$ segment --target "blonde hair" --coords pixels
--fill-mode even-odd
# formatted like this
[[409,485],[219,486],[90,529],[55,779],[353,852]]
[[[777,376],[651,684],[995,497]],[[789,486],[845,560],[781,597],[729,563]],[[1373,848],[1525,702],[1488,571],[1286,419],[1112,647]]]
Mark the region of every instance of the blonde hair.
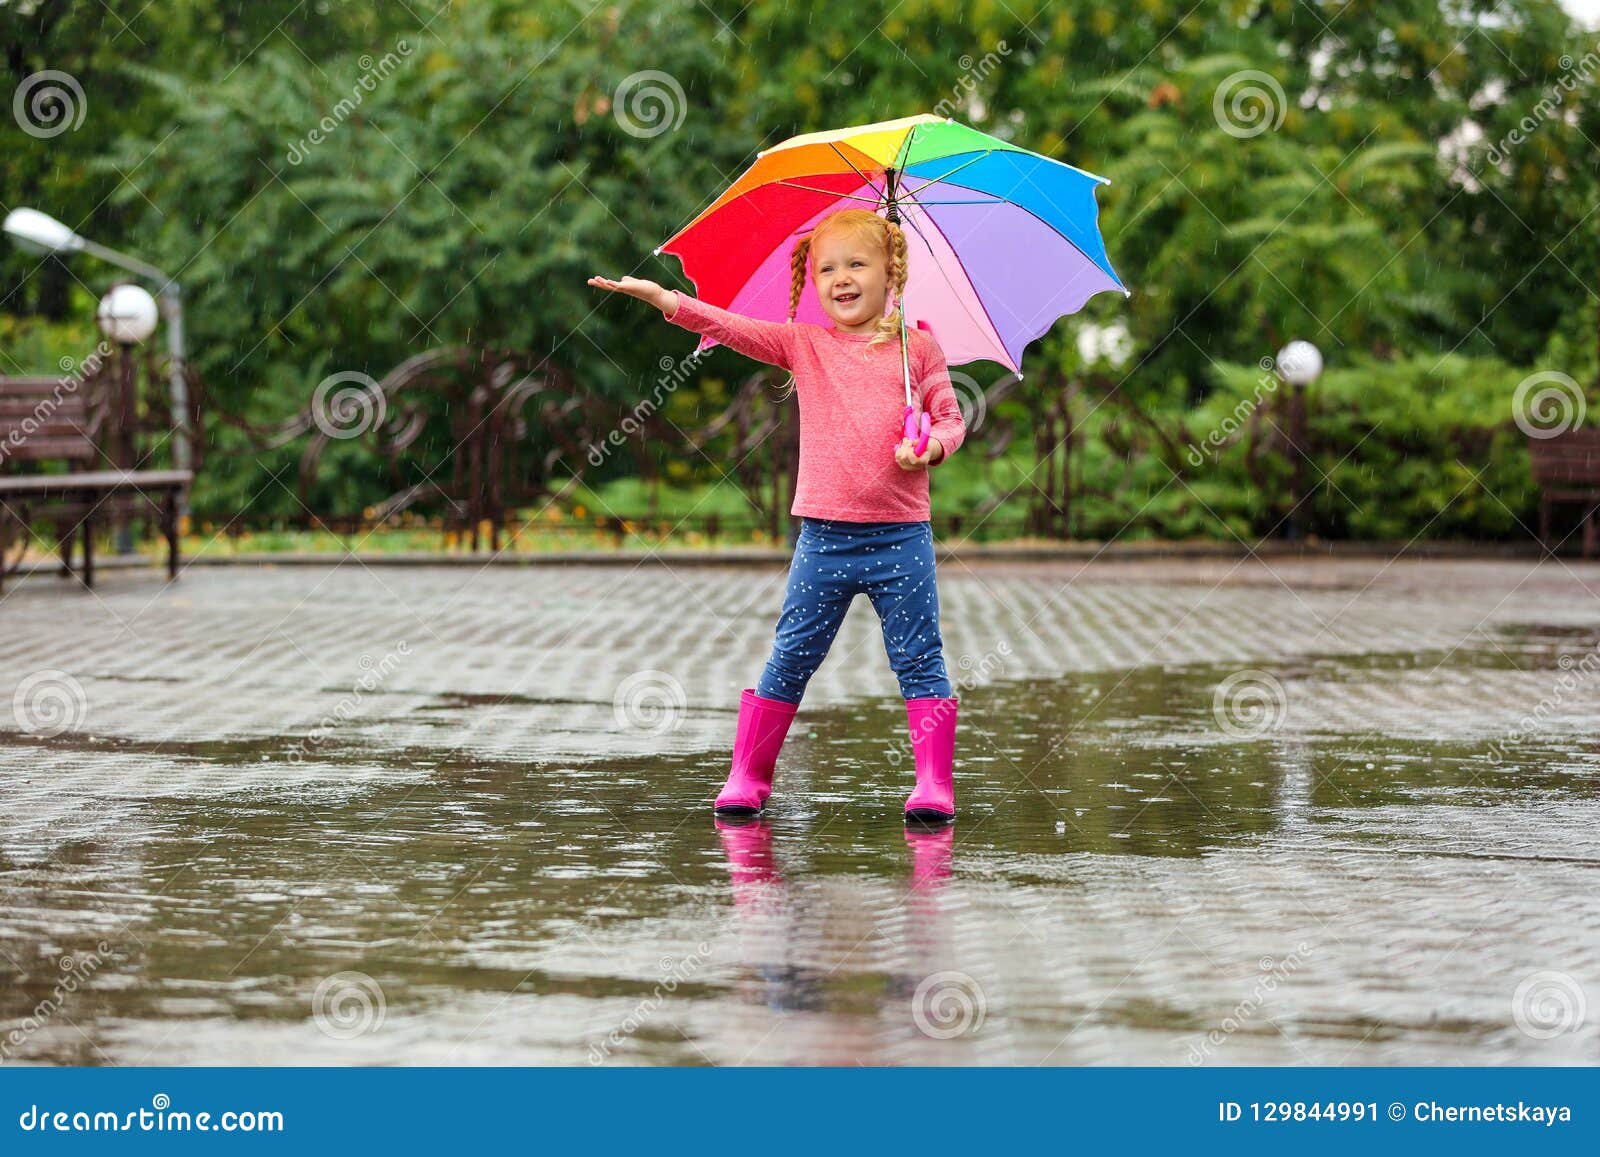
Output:
[[[804,289],[813,243],[822,235],[845,231],[876,244],[884,255],[888,267],[887,285],[892,306],[878,321],[867,348],[900,337],[902,298],[908,275],[908,250],[904,233],[899,225],[870,210],[853,208],[835,211],[822,218],[809,233],[796,243],[791,254],[792,275],[788,319],[791,323],[795,318]],[[779,401],[787,397],[795,385],[792,376],[779,395]]]

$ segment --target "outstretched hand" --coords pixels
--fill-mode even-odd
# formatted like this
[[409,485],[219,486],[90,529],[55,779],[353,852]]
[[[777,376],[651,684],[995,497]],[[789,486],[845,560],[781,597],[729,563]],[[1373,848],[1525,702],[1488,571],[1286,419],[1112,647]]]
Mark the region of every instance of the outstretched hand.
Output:
[[589,278],[587,284],[610,291],[623,293],[637,298],[655,306],[664,312],[676,301],[673,293],[653,281],[626,276],[619,280],[611,279],[596,275]]

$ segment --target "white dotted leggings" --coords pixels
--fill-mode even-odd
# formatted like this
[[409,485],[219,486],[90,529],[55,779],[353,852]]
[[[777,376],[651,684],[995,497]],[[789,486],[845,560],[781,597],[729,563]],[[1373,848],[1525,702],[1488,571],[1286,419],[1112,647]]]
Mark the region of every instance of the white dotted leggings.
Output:
[[927,522],[851,522],[805,517],[802,524],[788,576],[785,599],[771,654],[756,687],[757,695],[799,704],[809,681],[826,656],[855,595],[867,593],[880,619],[886,653],[905,699],[952,696],[943,656],[931,524]]

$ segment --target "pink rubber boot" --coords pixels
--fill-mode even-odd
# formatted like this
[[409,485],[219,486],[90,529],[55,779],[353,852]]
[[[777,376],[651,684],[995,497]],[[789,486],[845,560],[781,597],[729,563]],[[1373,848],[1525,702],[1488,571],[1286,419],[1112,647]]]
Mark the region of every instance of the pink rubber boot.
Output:
[[925,698],[905,700],[915,766],[917,786],[905,802],[904,811],[906,820],[925,822],[947,822],[954,819],[953,761],[958,702],[958,698]]
[[755,815],[761,811],[771,792],[776,761],[799,705],[757,695],[753,687],[742,690],[730,772],[725,785],[715,800],[714,809],[717,814],[734,817]]

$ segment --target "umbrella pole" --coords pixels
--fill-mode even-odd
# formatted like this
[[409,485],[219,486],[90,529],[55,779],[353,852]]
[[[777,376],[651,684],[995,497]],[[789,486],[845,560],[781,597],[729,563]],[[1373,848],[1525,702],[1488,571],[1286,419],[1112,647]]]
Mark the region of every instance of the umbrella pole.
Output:
[[900,341],[902,352],[903,379],[907,406],[914,406],[909,378],[908,350],[906,340],[905,309],[903,295],[899,304],[900,320]]
[[[900,316],[900,342],[902,354],[903,382],[906,402],[909,417],[915,405],[910,387],[908,353],[906,338],[906,308],[902,291],[898,305]],[[896,191],[897,171],[892,167],[885,170],[886,199],[885,212],[886,219],[898,227],[900,223],[900,214]]]

